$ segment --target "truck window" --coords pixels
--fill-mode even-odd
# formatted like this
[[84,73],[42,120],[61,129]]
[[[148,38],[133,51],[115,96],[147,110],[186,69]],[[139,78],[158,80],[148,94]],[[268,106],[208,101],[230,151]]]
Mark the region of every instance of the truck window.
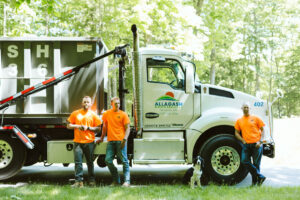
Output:
[[172,88],[177,89],[184,89],[184,74],[181,66],[179,62],[175,60],[171,59],[166,59],[165,61],[161,61],[153,60],[150,58],[148,59],[147,60],[147,78],[148,82],[152,82],[166,84],[170,85]]

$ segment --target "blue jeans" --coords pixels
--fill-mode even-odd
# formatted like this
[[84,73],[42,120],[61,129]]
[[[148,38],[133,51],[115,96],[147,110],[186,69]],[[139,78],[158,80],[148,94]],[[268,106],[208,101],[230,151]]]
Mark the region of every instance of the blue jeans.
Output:
[[74,143],[74,151],[75,171],[75,180],[76,182],[83,181],[83,169],[82,165],[83,159],[83,155],[85,156],[88,169],[88,179],[91,183],[91,181],[95,181],[94,170],[93,158],[94,150],[94,146],[95,148],[94,142],[90,143]]
[[[256,143],[252,143],[254,144],[243,144],[243,146],[241,154],[241,161],[249,171],[252,177],[252,181],[253,183],[257,182],[257,177],[261,178],[265,177],[260,173],[260,165],[263,152],[263,148],[262,144],[259,148],[256,148]],[[251,158],[252,156],[253,163],[251,162]]]
[[112,176],[114,184],[115,183],[119,183],[120,185],[120,178],[117,169],[113,163],[115,156],[122,162],[123,166],[124,183],[125,182],[130,183],[130,173],[129,164],[127,156],[127,142],[125,145],[123,149],[121,149],[121,141],[109,141],[107,145],[105,161],[107,165]]

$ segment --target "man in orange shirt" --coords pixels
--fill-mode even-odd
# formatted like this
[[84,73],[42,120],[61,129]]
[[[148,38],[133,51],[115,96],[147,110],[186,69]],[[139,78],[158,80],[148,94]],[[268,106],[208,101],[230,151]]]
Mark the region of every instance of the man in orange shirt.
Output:
[[112,108],[104,113],[102,117],[103,123],[102,136],[101,134],[100,142],[102,142],[104,137],[107,131],[107,138],[108,142],[106,152],[106,156],[105,161],[113,177],[113,181],[112,186],[120,184],[120,178],[117,169],[113,164],[113,160],[115,156],[122,161],[123,167],[124,181],[123,186],[126,187],[130,186],[130,175],[129,164],[127,156],[127,140],[129,136],[130,132],[130,119],[126,113],[119,109],[120,105],[120,101],[118,97],[114,97],[111,101]]
[[75,172],[75,184],[71,185],[74,187],[83,187],[83,170],[82,166],[83,158],[83,153],[85,156],[88,169],[88,174],[89,184],[94,187],[95,183],[94,170],[93,160],[94,146],[95,134],[94,132],[100,131],[101,122],[100,118],[96,114],[96,113],[91,110],[92,102],[91,97],[85,96],[82,101],[82,108],[71,113],[71,114],[67,121],[67,129],[74,129],[74,150]]
[[[252,185],[261,185],[265,180],[267,178],[260,173],[260,164],[263,152],[263,147],[261,139],[262,138],[263,126],[265,125],[261,119],[255,116],[249,114],[249,110],[250,108],[249,103],[244,103],[242,106],[243,113],[243,117],[237,120],[235,124],[235,135],[237,139],[243,143],[243,146],[241,154],[241,163],[244,164],[251,174],[252,178]],[[253,163],[250,161],[252,156]]]

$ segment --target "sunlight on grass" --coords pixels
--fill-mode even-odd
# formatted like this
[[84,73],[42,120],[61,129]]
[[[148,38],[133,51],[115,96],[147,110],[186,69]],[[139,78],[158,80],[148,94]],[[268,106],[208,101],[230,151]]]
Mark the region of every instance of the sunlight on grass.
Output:
[[89,196],[81,196],[77,197],[77,199],[82,200],[89,199]]
[[52,192],[50,192],[52,196],[53,195],[57,195],[62,192],[61,191],[61,190],[57,188],[54,189],[50,191]]
[[116,193],[113,193],[106,198],[105,197],[106,200],[117,199],[121,199],[123,197],[123,193],[124,192],[120,191]]
[[25,195],[30,195],[34,194],[35,195],[44,193],[43,192],[43,190],[35,190],[34,188],[30,187],[23,187],[19,189],[18,188],[19,193],[21,193]]
[[0,199],[11,199],[12,196],[17,196],[23,200],[46,199],[64,200],[71,199],[77,199],[81,200],[92,199],[98,199],[111,200],[120,199],[124,200],[128,199],[157,200],[180,200],[182,199],[187,200],[191,199],[208,200],[255,200],[259,199],[268,200],[299,199],[300,193],[300,187],[282,187],[278,188],[262,186],[263,187],[251,187],[239,188],[232,186],[218,186],[212,185],[205,187],[191,189],[186,185],[177,184],[173,185],[167,185],[151,184],[144,187],[134,187],[130,188],[114,187],[97,187],[93,188],[85,187],[81,189],[75,189],[68,186],[53,185],[45,186],[38,184],[34,184],[20,188],[12,188],[0,189]]

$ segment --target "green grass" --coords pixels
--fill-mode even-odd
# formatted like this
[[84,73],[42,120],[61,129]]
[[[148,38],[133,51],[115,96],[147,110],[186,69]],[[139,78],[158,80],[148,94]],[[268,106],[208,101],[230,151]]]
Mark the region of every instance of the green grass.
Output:
[[85,199],[116,199],[120,200],[127,199],[155,199],[159,200],[172,199],[183,199],[220,200],[281,200],[289,199],[293,200],[300,199],[300,187],[282,187],[278,188],[262,186],[263,187],[247,187],[239,188],[232,186],[217,186],[211,185],[206,187],[191,189],[186,185],[174,184],[176,185],[159,185],[155,184],[139,186],[139,185],[129,188],[102,186],[91,188],[87,187],[79,189],[80,188],[72,188],[68,185],[54,185],[33,184],[17,188],[0,188],[0,200],[11,199],[33,200],[36,199],[54,199],[56,200],[63,199],[67,200],[72,199],[84,200]]

